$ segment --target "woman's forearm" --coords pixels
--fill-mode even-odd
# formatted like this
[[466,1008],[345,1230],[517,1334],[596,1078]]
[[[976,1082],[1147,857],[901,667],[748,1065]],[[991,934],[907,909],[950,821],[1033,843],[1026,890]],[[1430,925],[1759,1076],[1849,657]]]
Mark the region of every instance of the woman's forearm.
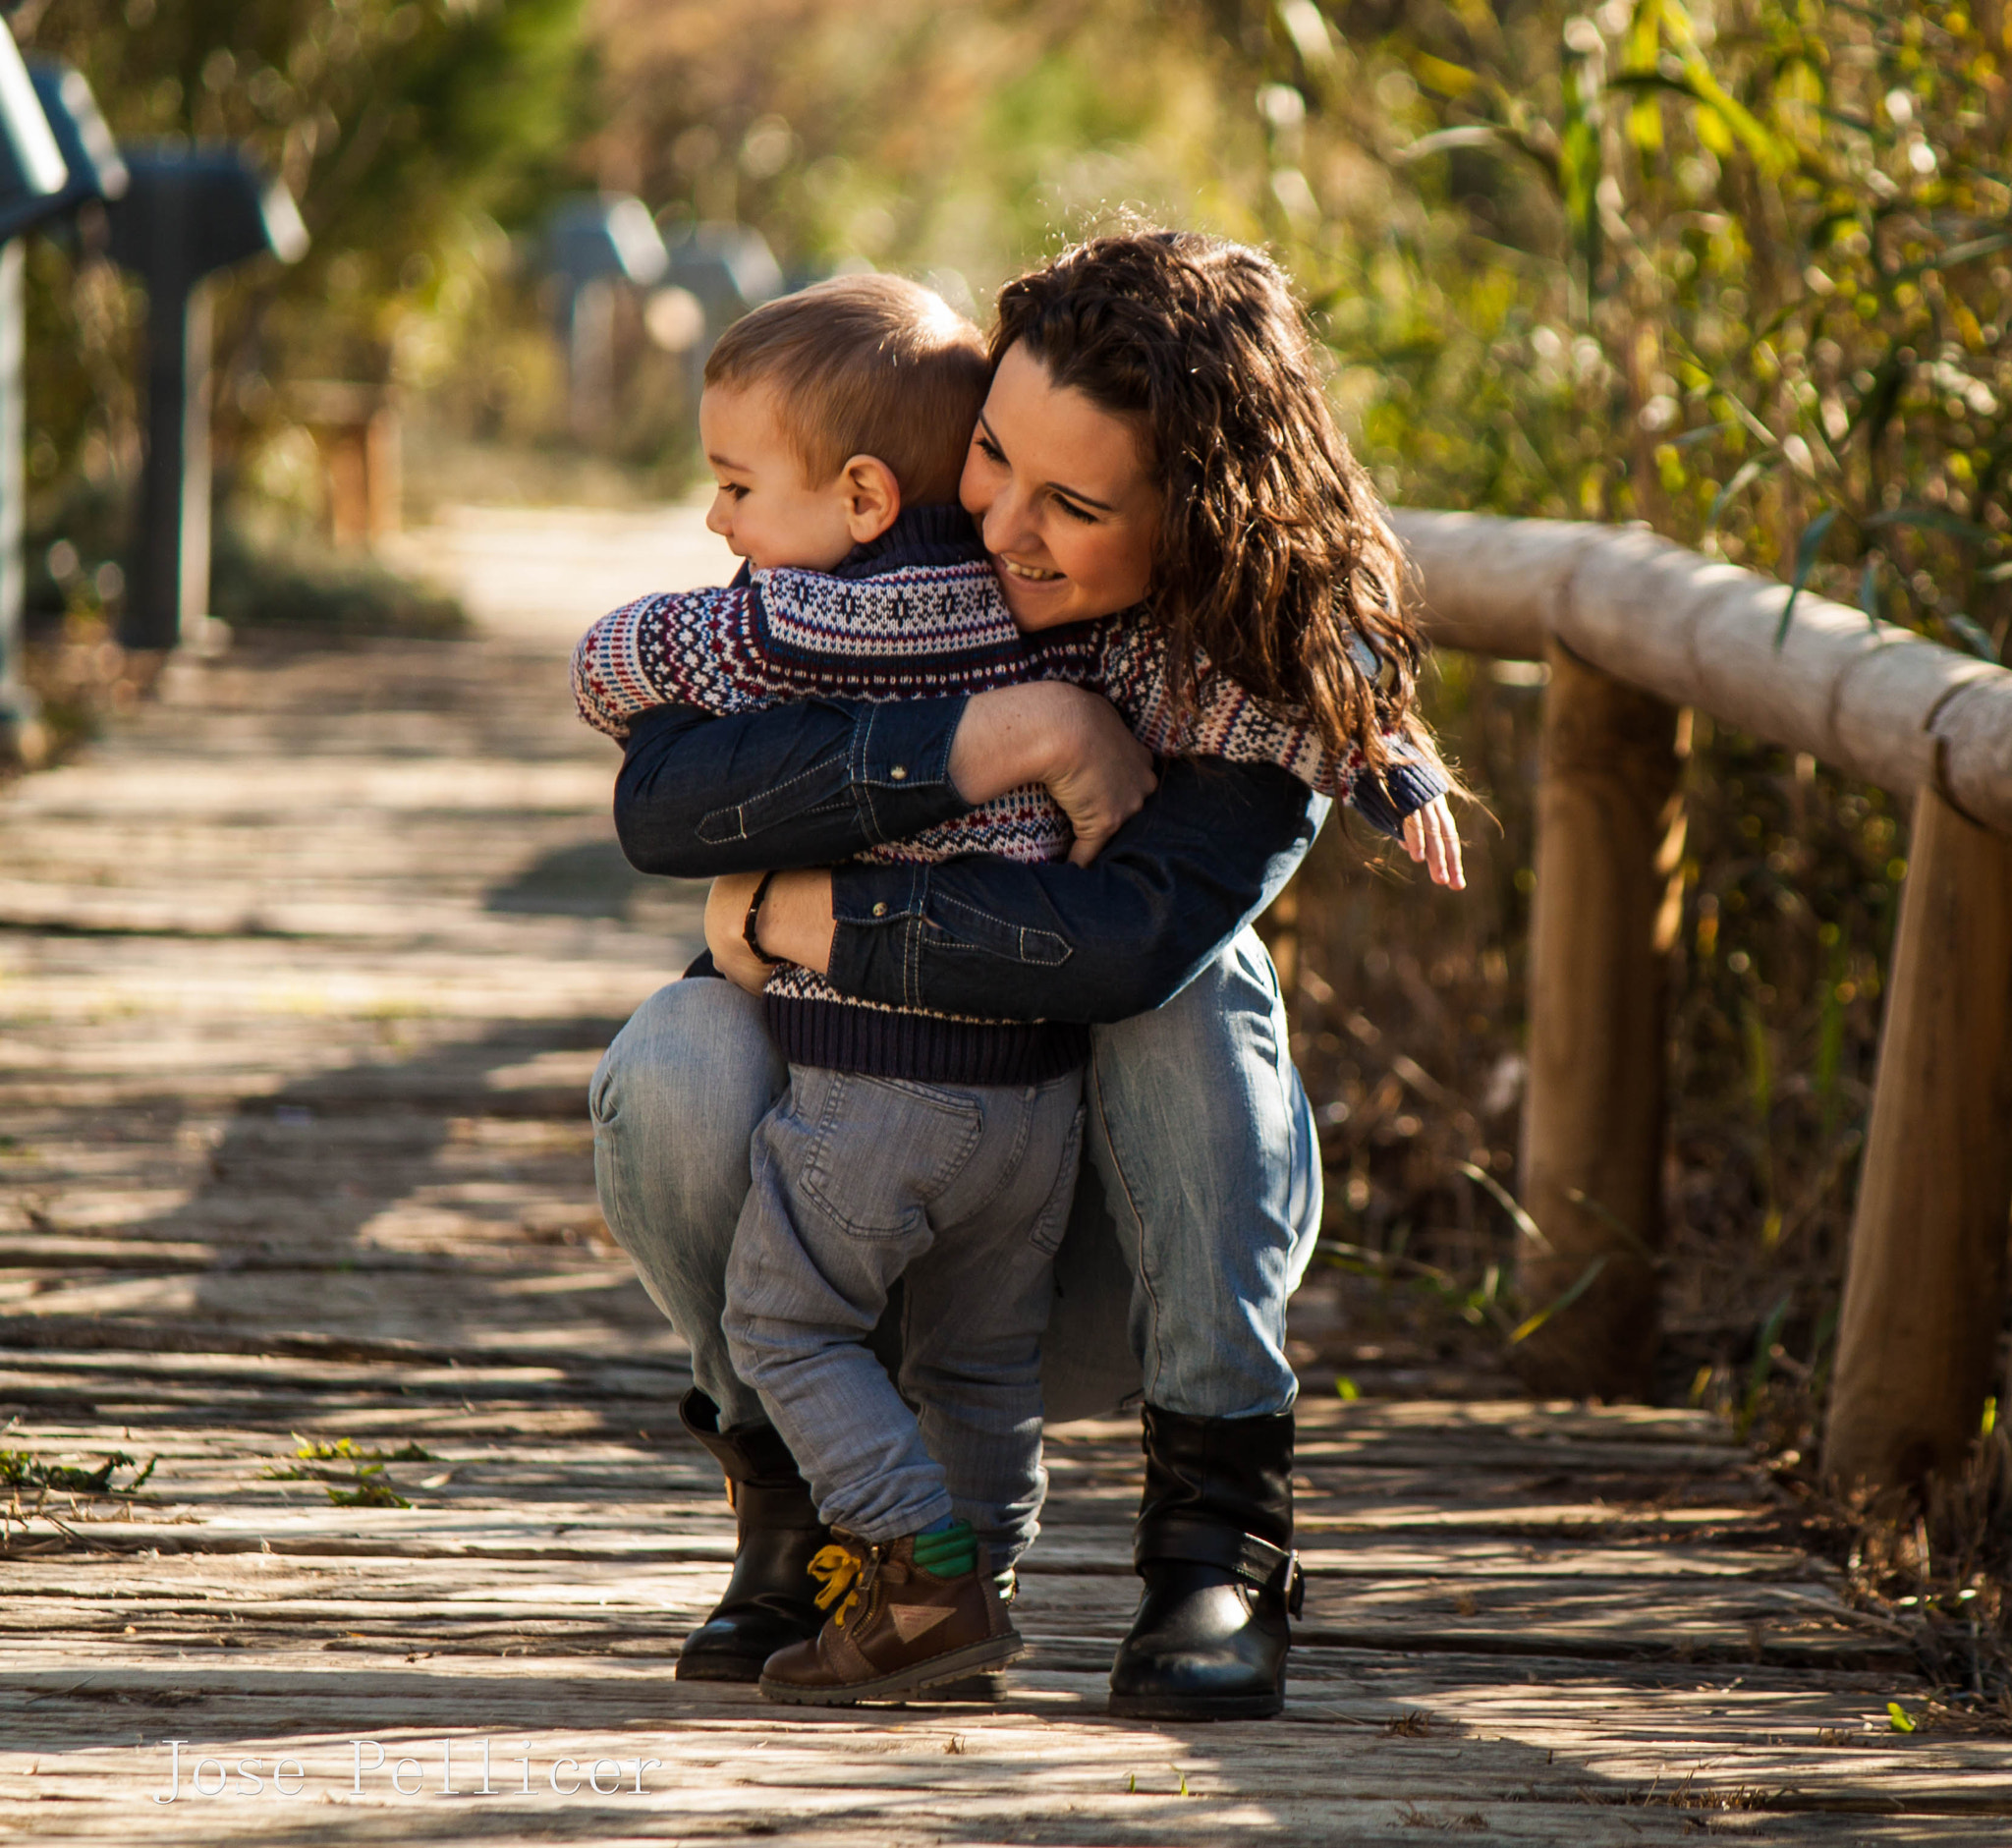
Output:
[[[828,960],[822,970],[842,992],[884,1004],[998,1018],[1102,1022],[1127,1018],[1168,1000],[1245,922],[1263,908],[1291,876],[1329,806],[1287,773],[1269,766],[1185,760],[1169,764],[1160,790],[1089,868],[1059,862],[1034,867],[978,855],[927,866],[850,864],[830,874]],[[770,941],[765,924],[763,945],[773,954],[796,953]]]
[[969,806],[952,781],[948,764],[967,700],[958,698],[892,704],[815,700],[717,718],[687,707],[661,706],[635,719],[616,785],[613,815],[625,853],[640,871],[702,878],[752,869],[827,865],[963,814]]

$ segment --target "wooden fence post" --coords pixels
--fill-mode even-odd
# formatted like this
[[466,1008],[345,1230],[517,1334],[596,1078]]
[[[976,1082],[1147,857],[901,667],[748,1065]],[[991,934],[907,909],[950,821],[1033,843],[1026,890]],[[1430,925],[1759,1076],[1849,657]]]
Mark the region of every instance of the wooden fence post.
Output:
[[1525,1241],[1518,1263],[1522,1293],[1535,1309],[1558,1303],[1599,1263],[1597,1276],[1519,1346],[1519,1369],[1536,1391],[1574,1396],[1635,1396],[1648,1389],[1657,1331],[1656,1257],[1663,1240],[1666,958],[1677,932],[1684,821],[1678,790],[1682,756],[1677,709],[1594,671],[1553,638],[1543,724],[1529,977],[1530,1079],[1523,1123],[1522,1201],[1545,1242]]
[[1835,1481],[1882,1489],[1917,1488],[1928,1472],[1958,1466],[1978,1432],[1984,1401],[1992,1390],[2012,1216],[2012,840],[1970,821],[1929,787],[1917,795],[1909,863],[1891,967],[1873,1104],[1858,1196],[1823,1448],[1823,1470]]

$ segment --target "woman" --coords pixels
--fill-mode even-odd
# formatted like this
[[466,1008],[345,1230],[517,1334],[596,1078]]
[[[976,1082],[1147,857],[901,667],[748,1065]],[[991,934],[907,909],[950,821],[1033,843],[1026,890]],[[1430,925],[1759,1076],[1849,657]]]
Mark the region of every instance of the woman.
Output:
[[[1284,1307],[1317,1236],[1321,1185],[1311,1112],[1289,1058],[1277,980],[1248,924],[1291,874],[1325,808],[1282,769],[1174,760],[1160,774],[1107,704],[1080,689],[1049,684],[900,706],[820,703],[730,720],[666,707],[635,724],[617,792],[617,820],[632,861],[646,870],[724,877],[714,905],[738,916],[764,871],[781,867],[760,912],[760,943],[863,998],[983,1015],[1094,1022],[1086,1177],[1062,1256],[1042,1384],[1051,1419],[1106,1410],[1143,1390],[1147,1479],[1134,1554],[1146,1591],[1112,1672],[1112,1711],[1157,1718],[1258,1716],[1278,1710],[1297,1570],[1291,1550],[1292,1371],[1283,1354]],[[1320,396],[1306,330],[1280,272],[1258,253],[1184,233],[1100,239],[1006,288],[992,344],[995,374],[961,488],[1020,627],[1052,628],[1146,604],[1181,671],[1216,671],[1312,714],[1332,746],[1361,748],[1382,774],[1387,804],[1358,799],[1446,883],[1459,884],[1457,841],[1425,748],[1392,760],[1379,740],[1409,719],[1419,644],[1399,602],[1399,552]],[[692,981],[653,996],[612,1045],[593,1086],[598,1179],[607,1221],[694,1350],[697,1384],[685,1417],[733,1483],[742,1542],[726,1599],[680,1653],[679,1675],[753,1680],[767,1652],[815,1630],[803,1567],[823,1537],[793,1462],[725,1360],[718,1322],[726,1259],[748,1179],[748,1136],[784,1082],[754,996],[732,982]],[[1049,785],[1077,825],[1075,865],[831,866],[1034,780]],[[751,956],[723,973],[757,989],[763,970]]]

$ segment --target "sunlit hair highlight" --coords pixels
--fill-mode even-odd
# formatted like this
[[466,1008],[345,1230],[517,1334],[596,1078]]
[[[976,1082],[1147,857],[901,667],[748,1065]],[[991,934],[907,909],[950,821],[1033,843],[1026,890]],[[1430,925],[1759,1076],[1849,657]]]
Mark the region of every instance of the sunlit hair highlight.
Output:
[[[1311,331],[1283,272],[1263,252],[1199,233],[1140,230],[1090,240],[1004,287],[990,343],[993,363],[1020,343],[1054,381],[1134,423],[1162,498],[1147,607],[1168,634],[1177,687],[1192,700],[1203,662],[1258,695],[1304,708],[1332,749],[1359,746],[1373,764],[1384,761],[1383,728],[1416,729],[1411,714],[1423,646],[1403,602],[1404,557],[1371,483],[1335,425],[1316,371]],[[1359,635],[1382,664],[1365,663],[1350,644]]]
[[761,306],[731,325],[713,348],[704,369],[705,386],[744,390],[758,383],[772,389],[784,434],[814,485],[832,480],[853,455],[872,455],[893,470],[907,505],[954,500],[966,453],[990,376],[985,343],[980,332],[932,291],[900,277],[869,274],[835,278]]

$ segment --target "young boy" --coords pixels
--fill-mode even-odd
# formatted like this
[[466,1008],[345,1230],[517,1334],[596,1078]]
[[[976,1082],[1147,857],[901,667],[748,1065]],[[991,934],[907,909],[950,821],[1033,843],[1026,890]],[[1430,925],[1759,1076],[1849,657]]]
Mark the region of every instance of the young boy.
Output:
[[[759,1685],[775,1700],[827,1704],[901,1695],[1008,1660],[1021,1649],[992,1578],[1031,1539],[1041,1494],[1038,1349],[1080,1153],[1086,1029],[1066,1024],[975,1020],[851,1000],[810,970],[780,965],[765,987],[770,1028],[790,1064],[789,1091],[755,1132],[753,1185],[735,1237],[723,1321],[736,1371],[756,1391],[801,1467],[837,1542],[813,1562],[831,1614],[818,1638],[771,1655]],[[642,599],[595,624],[575,654],[575,689],[587,720],[618,738],[641,709],[675,702],[723,713],[822,694],[881,700],[936,696],[1063,677],[1105,693],[1153,748],[1282,763],[1316,786],[1349,795],[1357,765],[1335,761],[1310,728],[1224,686],[1183,717],[1155,635],[1122,619],[1025,636],[1015,629],[975,533],[952,498],[989,377],[981,336],[925,289],[874,275],[832,282],[757,309],[727,332],[709,360],[699,423],[720,489],[710,521],[752,568],[733,588]],[[922,863],[978,851],[1043,861],[1067,854],[1071,833],[1046,791],[1024,789],[870,857]],[[908,1296],[899,1387],[866,1345],[898,1276]],[[759,955],[760,892],[739,924]]]

